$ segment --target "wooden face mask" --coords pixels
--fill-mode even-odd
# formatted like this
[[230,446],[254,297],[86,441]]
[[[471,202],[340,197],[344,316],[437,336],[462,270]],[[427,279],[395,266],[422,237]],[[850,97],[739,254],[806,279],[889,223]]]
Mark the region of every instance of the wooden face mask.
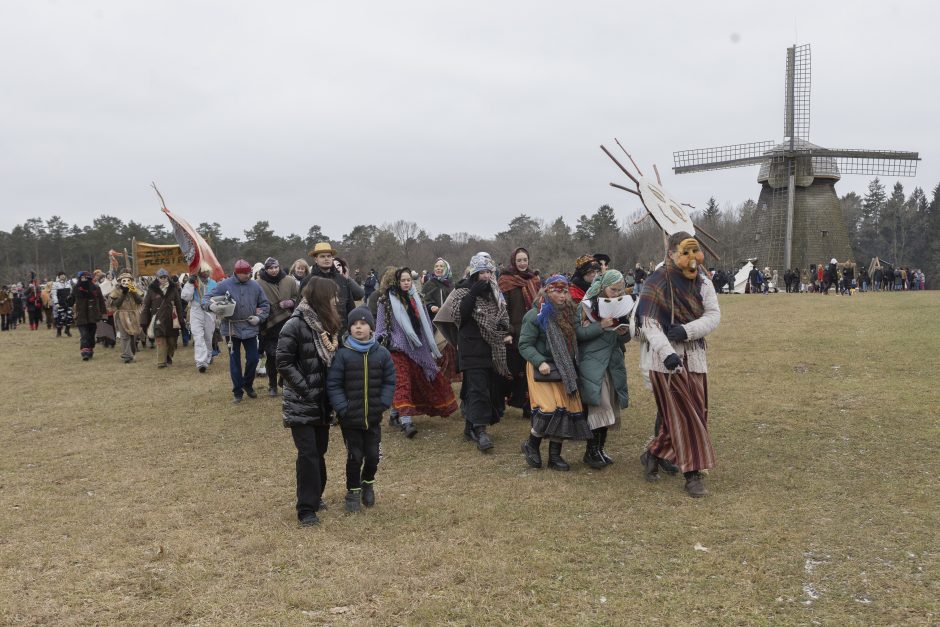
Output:
[[691,279],[695,279],[698,274],[698,267],[704,260],[704,255],[700,248],[696,239],[692,238],[687,238],[678,245],[676,251],[676,264],[681,270],[686,278]]

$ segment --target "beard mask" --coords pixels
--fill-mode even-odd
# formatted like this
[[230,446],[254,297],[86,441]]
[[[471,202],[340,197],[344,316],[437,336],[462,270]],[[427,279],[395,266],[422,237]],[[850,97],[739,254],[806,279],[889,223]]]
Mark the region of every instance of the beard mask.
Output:
[[697,278],[699,265],[704,262],[704,253],[702,252],[696,239],[692,238],[687,238],[678,245],[675,253],[676,257],[676,264],[680,269],[685,277],[689,279],[693,279]]

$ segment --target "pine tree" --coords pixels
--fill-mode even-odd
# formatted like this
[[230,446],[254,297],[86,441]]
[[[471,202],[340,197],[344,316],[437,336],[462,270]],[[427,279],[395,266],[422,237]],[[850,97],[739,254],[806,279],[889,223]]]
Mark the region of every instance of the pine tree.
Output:
[[870,183],[866,194],[862,202],[862,214],[858,232],[859,248],[863,259],[869,259],[875,256],[882,256],[886,253],[884,243],[880,236],[879,227],[886,200],[885,188],[876,177]]

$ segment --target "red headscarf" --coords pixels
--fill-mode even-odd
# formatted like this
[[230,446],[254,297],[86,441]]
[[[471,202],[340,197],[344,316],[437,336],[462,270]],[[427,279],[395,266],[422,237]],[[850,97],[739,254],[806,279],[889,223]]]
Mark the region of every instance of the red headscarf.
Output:
[[539,279],[530,270],[520,271],[516,266],[516,258],[519,252],[525,252],[528,258],[529,254],[527,249],[521,247],[514,250],[510,259],[509,269],[505,270],[500,276],[498,282],[499,289],[505,294],[514,289],[520,289],[524,300],[526,310],[531,308],[538,294],[540,287]]

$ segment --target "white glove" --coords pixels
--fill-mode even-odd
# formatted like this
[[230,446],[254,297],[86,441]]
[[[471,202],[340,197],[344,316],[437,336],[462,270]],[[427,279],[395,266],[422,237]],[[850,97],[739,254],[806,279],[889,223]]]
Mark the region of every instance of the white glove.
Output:
[[247,318],[247,320],[251,326],[256,326],[260,324],[260,319],[257,315],[252,315]]
[[214,301],[209,304],[209,310],[214,313],[218,312],[221,306],[220,304]]

